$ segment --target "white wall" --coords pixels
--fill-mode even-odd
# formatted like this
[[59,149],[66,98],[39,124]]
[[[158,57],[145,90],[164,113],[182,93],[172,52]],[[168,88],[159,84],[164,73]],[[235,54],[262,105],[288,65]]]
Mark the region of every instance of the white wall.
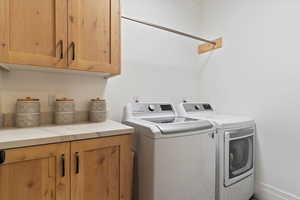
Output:
[[[122,20],[122,75],[109,80],[106,90],[106,96],[110,105],[111,117],[120,121],[123,107],[136,96],[149,98],[154,97],[159,100],[178,101],[187,96],[199,96],[199,77],[200,69],[198,63],[197,46],[199,42],[180,36],[124,20]],[[163,0],[122,0],[122,11],[123,15],[154,23],[187,32],[188,33],[197,34],[198,28],[199,9],[197,0]]]
[[201,16],[199,22],[200,33],[211,37],[224,36],[224,49],[199,57],[199,64],[202,70],[200,87],[202,99],[209,101],[215,104],[220,112],[250,115],[257,121],[258,132],[257,163],[257,191],[260,198],[269,200],[286,199],[291,200],[300,199],[300,161],[299,157],[300,135],[299,126],[300,112],[300,59],[299,55],[300,33],[300,28],[297,24],[300,18],[300,2],[295,0],[262,0],[258,1],[232,0],[223,1],[213,0],[199,0]]
[[51,101],[49,105],[48,99],[52,96],[57,98],[61,98],[65,97],[74,99],[76,103],[76,110],[83,111],[88,110],[88,103],[92,98],[103,97],[106,84],[106,80],[101,77],[93,75],[70,74],[58,72],[48,72],[19,70],[23,68],[21,65],[18,71],[14,69],[10,72],[3,72],[0,78],[0,100],[2,99],[0,112],[7,113],[15,112],[15,106],[17,98],[23,98],[28,97],[39,98],[41,102],[41,108],[42,112],[48,112],[52,110]]

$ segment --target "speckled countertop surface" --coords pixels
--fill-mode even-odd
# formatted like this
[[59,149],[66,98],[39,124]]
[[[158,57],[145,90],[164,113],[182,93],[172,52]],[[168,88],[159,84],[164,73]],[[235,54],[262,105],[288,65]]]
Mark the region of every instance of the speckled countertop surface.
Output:
[[0,129],[0,149],[6,149],[37,145],[55,143],[72,141],[76,140],[96,138],[110,136],[118,135],[127,134],[133,133],[134,129],[133,128],[111,120],[107,120],[106,122],[98,123],[75,124],[71,125],[55,126],[37,127],[33,128],[11,129]]

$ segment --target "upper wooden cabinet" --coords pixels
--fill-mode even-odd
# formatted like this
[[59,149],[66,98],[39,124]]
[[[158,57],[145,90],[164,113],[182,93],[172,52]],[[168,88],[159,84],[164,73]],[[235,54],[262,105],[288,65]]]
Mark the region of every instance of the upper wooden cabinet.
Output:
[[66,47],[67,43],[67,0],[0,0],[0,61],[9,63],[24,64],[47,66],[59,67],[68,65],[62,54],[63,47]]
[[74,69],[87,71],[106,72],[113,74],[120,74],[120,5],[119,0],[26,0],[0,0],[0,62],[19,64],[33,65]]
[[69,54],[69,64],[70,68],[75,69],[95,71],[102,71],[115,73],[119,73],[120,59],[120,25],[119,0],[69,0],[69,16],[68,20],[69,28],[69,45],[70,49]]

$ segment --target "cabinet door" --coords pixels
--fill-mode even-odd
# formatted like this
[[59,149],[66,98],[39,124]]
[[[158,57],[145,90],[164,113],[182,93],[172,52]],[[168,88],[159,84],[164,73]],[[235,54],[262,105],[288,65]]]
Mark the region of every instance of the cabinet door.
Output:
[[[0,199],[3,200],[65,200],[69,199],[69,174],[68,170],[69,162],[69,154],[67,150],[68,143],[62,143],[60,144],[55,144],[24,148],[13,149],[5,151],[5,162],[0,165]],[[63,158],[65,159],[65,163],[63,164]],[[63,166],[65,170],[63,173]]]
[[71,199],[74,200],[130,200],[130,164],[131,160],[130,149],[130,136],[126,135],[127,136],[117,136],[98,139],[93,139],[89,140],[72,142],[71,145]]
[[69,0],[69,23],[68,21],[69,28],[69,67],[73,69],[112,73],[116,74],[119,73],[120,67],[120,5],[119,0]]
[[0,0],[0,62],[33,65],[59,67],[66,66],[67,62],[66,50],[67,42],[67,0]]

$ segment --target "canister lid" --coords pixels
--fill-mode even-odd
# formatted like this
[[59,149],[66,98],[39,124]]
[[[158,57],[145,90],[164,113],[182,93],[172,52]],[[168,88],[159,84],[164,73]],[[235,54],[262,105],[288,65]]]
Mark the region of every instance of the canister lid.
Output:
[[105,99],[95,98],[97,99],[91,99],[91,101],[105,101]]
[[63,98],[59,99],[56,99],[56,101],[75,101],[73,99],[67,98]]
[[39,101],[39,99],[31,98],[32,97],[27,97],[23,99],[17,99],[17,101]]

